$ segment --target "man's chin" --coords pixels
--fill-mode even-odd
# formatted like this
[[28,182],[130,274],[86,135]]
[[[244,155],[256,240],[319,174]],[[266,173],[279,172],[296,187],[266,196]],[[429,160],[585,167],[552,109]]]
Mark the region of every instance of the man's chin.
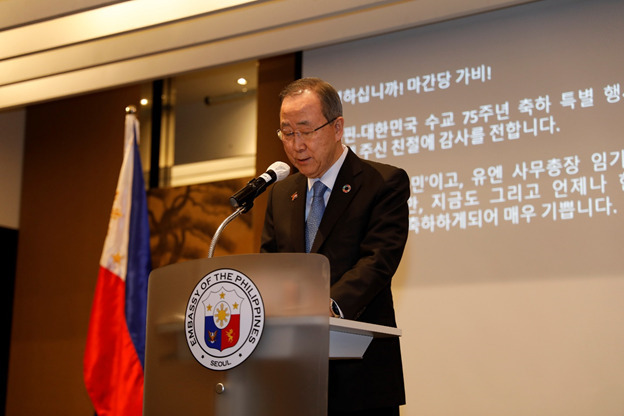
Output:
[[313,173],[311,167],[307,161],[302,162],[298,162],[294,164],[298,171],[303,174],[307,177],[311,177],[310,175]]

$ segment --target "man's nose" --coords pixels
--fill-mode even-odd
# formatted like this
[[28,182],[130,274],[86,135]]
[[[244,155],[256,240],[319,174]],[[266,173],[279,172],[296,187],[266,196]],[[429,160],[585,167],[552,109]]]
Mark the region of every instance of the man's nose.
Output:
[[294,149],[298,151],[304,150],[307,146],[306,145],[305,140],[301,134],[297,131],[294,136],[292,144]]

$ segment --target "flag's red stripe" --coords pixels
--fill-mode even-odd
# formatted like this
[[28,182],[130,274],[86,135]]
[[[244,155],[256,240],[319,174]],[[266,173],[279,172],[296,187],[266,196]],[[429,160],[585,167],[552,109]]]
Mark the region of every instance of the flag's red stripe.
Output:
[[129,334],[125,316],[125,284],[117,275],[100,266],[100,268],[90,322],[90,327],[84,360],[85,378],[86,386],[98,416],[115,415],[142,415],[143,384],[143,371],[140,361]]

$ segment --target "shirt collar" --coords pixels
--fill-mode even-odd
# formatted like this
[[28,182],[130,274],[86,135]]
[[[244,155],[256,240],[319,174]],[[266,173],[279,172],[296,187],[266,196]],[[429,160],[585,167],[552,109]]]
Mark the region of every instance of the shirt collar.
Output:
[[317,179],[308,178],[308,193],[312,188],[312,187],[317,180],[319,180],[327,187],[330,192],[333,188],[339,172],[343,164],[348,152],[348,148],[343,144],[342,145],[343,150],[341,155],[337,161],[333,164],[321,178]]

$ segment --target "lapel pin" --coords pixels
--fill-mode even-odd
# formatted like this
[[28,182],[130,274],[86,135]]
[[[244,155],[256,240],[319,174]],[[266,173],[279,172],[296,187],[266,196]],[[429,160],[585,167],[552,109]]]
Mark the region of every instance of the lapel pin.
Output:
[[351,186],[347,184],[348,185],[344,185],[342,188],[343,193],[345,193],[345,194],[350,192],[351,188]]
[[292,194],[291,197],[291,201],[295,201],[298,197],[298,193],[296,192]]

